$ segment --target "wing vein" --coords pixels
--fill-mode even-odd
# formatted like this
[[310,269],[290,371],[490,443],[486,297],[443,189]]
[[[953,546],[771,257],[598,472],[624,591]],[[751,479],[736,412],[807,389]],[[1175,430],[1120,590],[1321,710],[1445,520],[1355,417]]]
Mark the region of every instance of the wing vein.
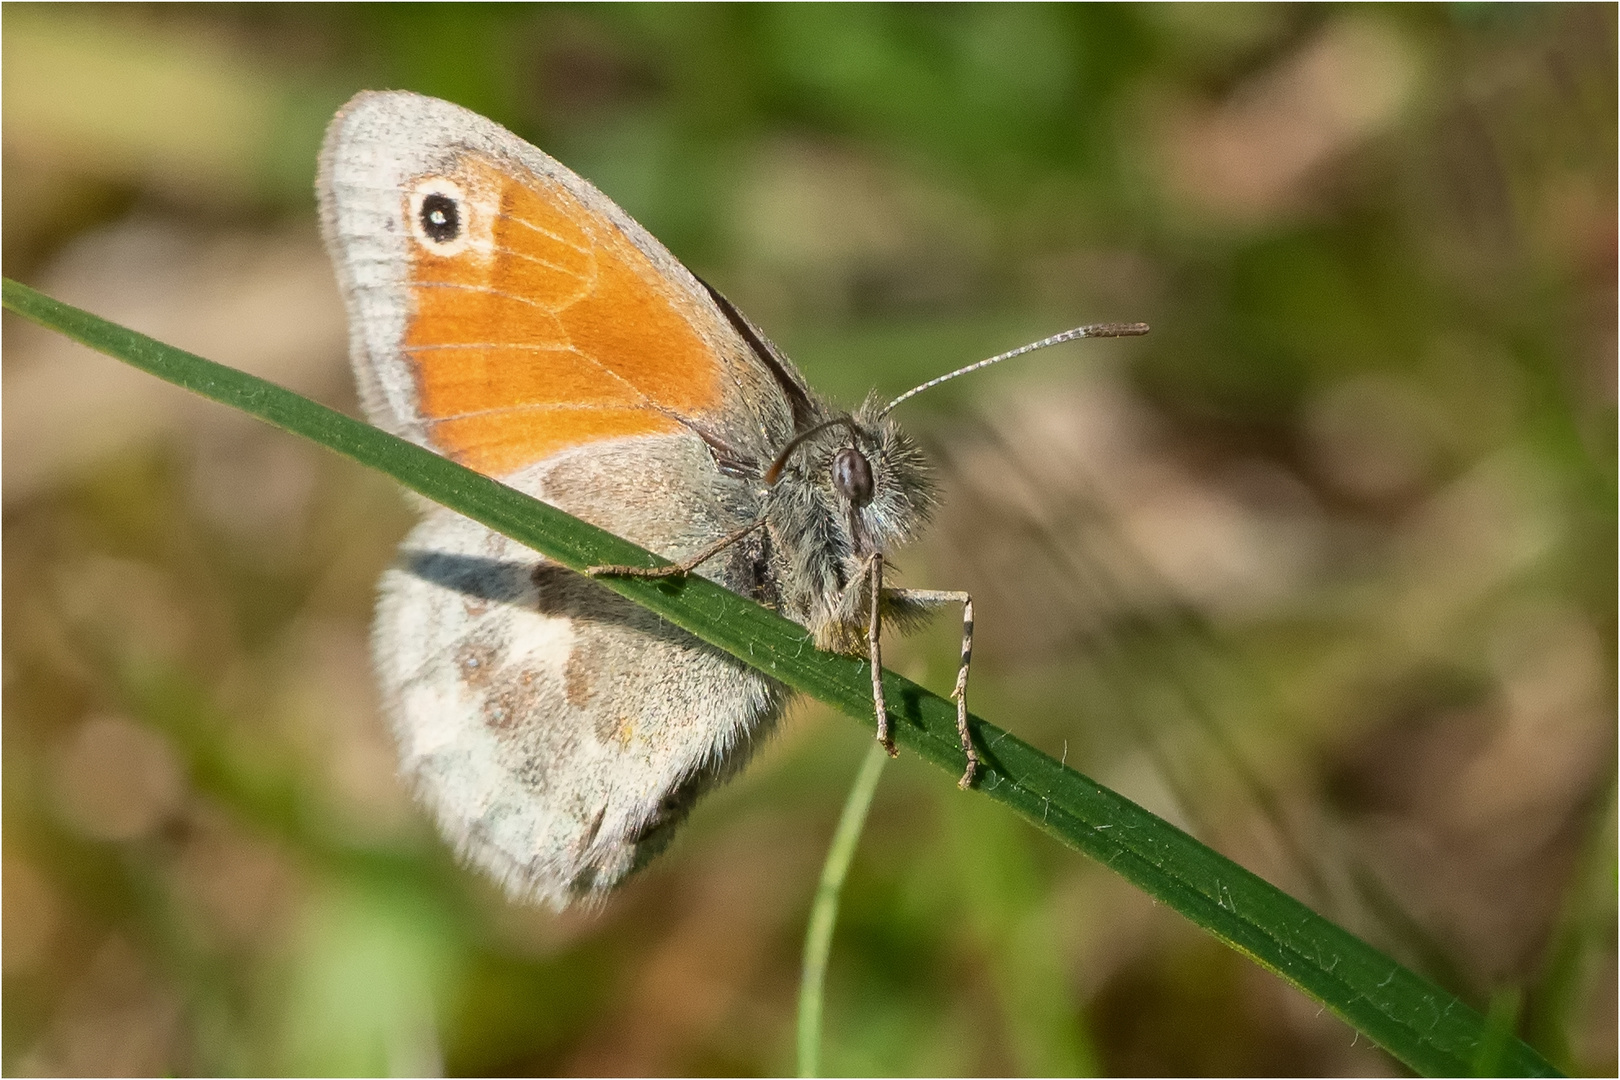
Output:
[[[656,404],[647,394],[628,379],[607,365],[599,358],[578,348],[570,341],[566,346],[582,359],[596,366],[599,370],[620,382],[648,407],[657,408]],[[451,282],[412,282],[410,287],[421,287],[454,288],[474,292],[481,292],[508,298],[554,315],[535,302],[522,296],[483,286]]]
[[666,416],[685,426],[681,419],[653,406],[629,403],[577,402],[538,402],[515,405],[499,406],[436,417],[429,421],[429,426],[445,422],[501,413],[515,413],[535,410],[548,411],[588,411],[596,409],[624,409],[648,412]]
[[422,352],[462,349],[524,350],[547,352],[579,352],[578,348],[570,343],[552,344],[482,342],[452,342],[427,344],[404,347],[401,351],[408,354]]
[[584,255],[594,255],[594,249],[590,247],[582,247],[549,230],[538,225],[519,214],[504,212],[500,216],[505,220],[518,224]]

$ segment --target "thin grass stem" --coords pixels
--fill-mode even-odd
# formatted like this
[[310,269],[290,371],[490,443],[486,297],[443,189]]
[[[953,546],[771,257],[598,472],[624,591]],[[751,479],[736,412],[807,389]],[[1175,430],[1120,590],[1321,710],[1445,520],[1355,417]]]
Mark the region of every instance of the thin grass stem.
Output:
[[843,886],[888,755],[884,747],[874,741],[869,748],[845,802],[826,857],[807,926],[798,1007],[797,1040],[798,1075],[805,1078],[819,1076],[819,1057],[824,1009],[825,974]]

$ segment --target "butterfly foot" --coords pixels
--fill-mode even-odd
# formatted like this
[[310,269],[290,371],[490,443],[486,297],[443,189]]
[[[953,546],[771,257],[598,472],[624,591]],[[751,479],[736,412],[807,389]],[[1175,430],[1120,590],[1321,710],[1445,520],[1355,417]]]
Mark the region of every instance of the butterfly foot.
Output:
[[971,746],[966,749],[966,765],[964,773],[958,782],[958,787],[964,791],[971,790],[976,778],[978,766],[978,756]]
[[584,573],[589,577],[608,576],[620,576],[650,578],[658,578],[683,575],[688,572],[687,568],[679,565],[671,565],[659,567],[639,567],[624,565],[599,565],[585,568]]
[[970,790],[977,774],[978,757],[972,742],[968,721],[968,715],[965,697],[966,683],[966,669],[964,666],[951,696],[957,707],[957,729],[966,760],[965,772],[958,782],[959,789]]

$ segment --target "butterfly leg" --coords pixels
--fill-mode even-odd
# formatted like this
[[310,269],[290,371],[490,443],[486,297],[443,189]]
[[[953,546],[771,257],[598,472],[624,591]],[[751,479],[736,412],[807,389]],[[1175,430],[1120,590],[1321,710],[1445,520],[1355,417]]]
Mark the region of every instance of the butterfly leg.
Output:
[[960,664],[955,686],[951,695],[957,705],[957,728],[966,760],[965,771],[958,784],[965,790],[971,787],[975,778],[979,761],[969,733],[966,693],[971,657],[974,622],[972,597],[968,593],[961,591],[890,589],[884,591],[885,597],[904,602],[927,605],[939,605],[958,603],[963,604],[963,632]]
[[704,562],[765,524],[763,518],[739,529],[708,545],[692,555],[680,561],[657,567],[640,567],[624,565],[600,565],[587,567],[584,573],[589,576],[625,576],[655,578],[685,575]]
[[881,607],[880,598],[882,594],[883,555],[875,552],[869,557],[868,564],[870,575],[870,609],[868,631],[869,654],[877,732],[877,739],[891,757],[898,756],[889,722],[882,683],[881,632]]

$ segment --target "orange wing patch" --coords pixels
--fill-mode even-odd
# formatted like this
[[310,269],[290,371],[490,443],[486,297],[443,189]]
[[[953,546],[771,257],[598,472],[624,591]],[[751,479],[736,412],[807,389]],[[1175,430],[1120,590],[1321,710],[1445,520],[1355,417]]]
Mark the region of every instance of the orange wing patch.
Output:
[[680,430],[674,416],[693,417],[720,410],[720,362],[681,310],[690,303],[615,226],[586,209],[561,185],[533,174],[521,176],[480,155],[466,154],[448,176],[421,178],[407,195],[407,222],[413,230],[409,287],[414,304],[401,349],[415,372],[419,410],[434,446],[457,461],[490,475],[506,475],[569,446],[596,440]]

